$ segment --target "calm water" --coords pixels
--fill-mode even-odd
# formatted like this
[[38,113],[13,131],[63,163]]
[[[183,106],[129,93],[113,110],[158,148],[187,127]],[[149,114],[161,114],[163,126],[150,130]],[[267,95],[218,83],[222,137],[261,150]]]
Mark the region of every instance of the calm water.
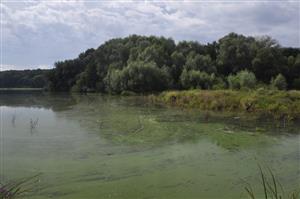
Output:
[[[233,199],[246,197],[244,190],[246,182],[251,183],[256,192],[261,192],[257,163],[271,168],[287,191],[300,187],[300,149],[299,124],[294,124],[282,129],[282,124],[264,121],[236,120],[231,117],[211,114],[207,121],[207,113],[155,106],[143,103],[142,99],[134,98],[125,98],[96,95],[76,95],[58,94],[54,95],[38,93],[34,94],[0,94],[1,117],[1,180],[6,181],[31,176],[41,172],[40,181],[28,198],[67,198],[71,199],[82,198],[113,198],[144,199],[157,198],[169,199],[224,198]],[[30,119],[34,121],[38,119],[38,123],[34,130],[30,128]]]

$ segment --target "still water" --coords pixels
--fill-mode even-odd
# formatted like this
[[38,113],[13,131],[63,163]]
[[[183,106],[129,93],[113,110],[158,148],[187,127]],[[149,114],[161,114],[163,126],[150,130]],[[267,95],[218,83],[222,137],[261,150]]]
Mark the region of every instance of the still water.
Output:
[[[113,97],[94,94],[86,95],[50,94],[37,93],[33,94],[0,94],[1,118],[1,181],[8,181],[30,176],[40,173],[40,180],[35,186],[33,190],[26,198],[60,198],[65,199],[92,198],[165,199],[174,199],[219,198],[230,199],[247,198],[244,189],[247,183],[251,183],[256,194],[262,194],[259,175],[258,164],[271,168],[286,191],[300,187],[300,124],[295,123],[283,128],[282,124],[271,121],[257,120],[249,120],[243,117],[239,119],[215,113],[205,113],[195,110],[185,110],[148,104],[138,97]],[[31,128],[30,120],[37,123],[35,127]]]

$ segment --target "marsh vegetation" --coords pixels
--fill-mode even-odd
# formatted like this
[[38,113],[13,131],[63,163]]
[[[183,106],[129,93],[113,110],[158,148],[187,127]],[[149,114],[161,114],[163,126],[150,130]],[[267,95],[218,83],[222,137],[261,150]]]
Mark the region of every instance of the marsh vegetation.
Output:
[[278,91],[262,89],[250,91],[249,90],[239,91],[222,90],[212,91],[197,90],[183,91],[167,91],[157,95],[152,95],[149,97],[150,101],[181,107],[190,108],[194,108],[204,110],[222,111],[235,113],[239,115],[242,114],[248,114],[250,117],[254,115],[261,116],[272,117],[273,119],[280,120],[285,124],[293,120],[299,120],[300,116],[300,91]]

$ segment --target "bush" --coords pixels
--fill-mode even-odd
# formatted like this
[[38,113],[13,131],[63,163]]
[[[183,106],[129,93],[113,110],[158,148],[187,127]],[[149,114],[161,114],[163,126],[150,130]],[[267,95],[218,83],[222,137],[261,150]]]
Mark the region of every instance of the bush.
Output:
[[285,78],[282,74],[278,74],[275,79],[273,77],[271,81],[271,85],[274,89],[275,88],[279,90],[286,90],[287,86],[287,83]]
[[229,75],[227,78],[228,84],[230,89],[240,89],[240,81],[237,75]]
[[252,89],[255,87],[257,80],[256,82],[256,78],[253,72],[250,72],[246,70],[244,70],[239,72],[235,75],[229,75],[227,79],[228,81],[229,87],[232,89],[236,89],[247,88]]
[[250,72],[246,70],[242,71],[240,71],[237,75],[239,76],[241,88],[251,88],[251,89],[255,87],[256,83],[256,78],[254,74],[255,73]]
[[222,78],[216,78],[214,81],[212,88],[214,90],[222,90],[227,88],[226,84],[223,80]]

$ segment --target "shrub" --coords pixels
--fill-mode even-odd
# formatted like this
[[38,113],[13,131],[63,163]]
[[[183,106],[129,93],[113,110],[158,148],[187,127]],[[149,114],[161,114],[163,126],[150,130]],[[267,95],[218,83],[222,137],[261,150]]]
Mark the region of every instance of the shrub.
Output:
[[224,82],[222,78],[218,77],[217,77],[213,79],[213,83],[212,88],[214,90],[222,90],[227,88],[227,86],[225,82]]
[[286,90],[287,86],[287,83],[285,78],[282,74],[278,74],[275,79],[273,77],[271,81],[271,85],[274,89],[275,88],[279,90]]
[[227,78],[228,84],[230,89],[240,89],[240,81],[238,76],[236,75],[229,75]]
[[252,89],[255,87],[256,83],[256,78],[253,72],[250,72],[246,70],[244,70],[239,72],[235,75],[229,75],[227,79],[229,86],[229,88],[233,89],[237,89],[246,88]]
[[251,88],[251,89],[255,87],[256,83],[256,78],[254,74],[255,73],[250,72],[246,70],[242,71],[241,71],[237,74],[239,78],[240,82],[241,89],[242,88]]

